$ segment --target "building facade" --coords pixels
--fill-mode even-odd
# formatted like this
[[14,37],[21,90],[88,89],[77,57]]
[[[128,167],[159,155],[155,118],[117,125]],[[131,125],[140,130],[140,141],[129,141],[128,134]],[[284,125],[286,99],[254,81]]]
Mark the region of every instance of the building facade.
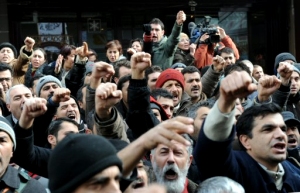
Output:
[[182,10],[188,15],[182,31],[189,34],[188,23],[193,22],[196,24],[200,23],[204,16],[208,16],[212,17],[212,21],[224,28],[226,32],[235,42],[240,52],[242,58],[251,60],[253,63],[262,65],[267,73],[273,74],[274,59],[277,54],[281,52],[290,52],[295,55],[298,60],[300,60],[300,39],[297,35],[300,30],[300,26],[295,24],[300,22],[299,12],[300,8],[300,2],[296,0],[280,0],[275,3],[265,0],[228,0],[224,2],[223,0],[212,0],[204,2],[199,0],[167,0],[163,1],[159,0],[147,1],[143,2],[135,0],[118,2],[101,2],[100,6],[91,1],[83,2],[77,5],[73,1],[43,0],[30,0],[26,1],[18,0],[0,0],[1,4],[0,9],[0,42],[8,41],[15,45],[17,49],[21,47],[26,36],[32,37],[37,41],[36,45],[50,50],[55,52],[65,43],[73,44],[79,47],[84,41],[99,54],[99,60],[105,60],[104,46],[108,40],[117,39],[122,42],[123,49],[126,50],[131,39],[137,38],[141,38],[143,33],[142,25],[149,22],[154,17],[160,18],[164,22],[166,35],[169,35],[176,18],[178,10]]

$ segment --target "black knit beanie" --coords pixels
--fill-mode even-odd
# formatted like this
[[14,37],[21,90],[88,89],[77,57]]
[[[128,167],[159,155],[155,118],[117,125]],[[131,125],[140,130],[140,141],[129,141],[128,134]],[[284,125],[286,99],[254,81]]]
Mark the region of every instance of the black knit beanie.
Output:
[[296,59],[291,53],[285,52],[278,54],[275,59],[274,70],[276,70],[276,72],[280,62],[287,60],[291,60],[295,62],[296,62]]
[[49,188],[52,193],[62,193],[71,192],[84,183],[92,177],[102,171],[111,166],[117,166],[122,172],[122,164],[121,160],[117,156],[117,150],[108,140],[101,136],[96,135],[80,134],[69,134],[55,147],[50,157],[48,166]]
[[16,50],[15,46],[8,42],[4,42],[0,44],[0,50],[5,47],[7,47],[11,49],[12,49],[12,50],[14,54],[14,58],[17,58],[18,57],[17,52],[17,48]]

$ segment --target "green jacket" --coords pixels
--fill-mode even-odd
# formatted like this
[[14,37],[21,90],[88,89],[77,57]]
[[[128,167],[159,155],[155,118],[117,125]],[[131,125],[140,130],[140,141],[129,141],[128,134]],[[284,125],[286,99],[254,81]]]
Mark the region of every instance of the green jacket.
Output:
[[179,43],[180,35],[182,31],[182,26],[184,25],[179,25],[175,22],[171,33],[169,37],[165,36],[162,38],[160,42],[154,43],[153,42],[152,51],[152,65],[156,65],[161,67],[164,70],[170,67],[172,64],[175,52],[177,48],[177,44]]

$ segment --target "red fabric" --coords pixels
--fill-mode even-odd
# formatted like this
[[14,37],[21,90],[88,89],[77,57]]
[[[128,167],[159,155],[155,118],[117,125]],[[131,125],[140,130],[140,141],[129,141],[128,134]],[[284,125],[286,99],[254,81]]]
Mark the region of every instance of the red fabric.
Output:
[[151,95],[150,98],[150,103],[153,103],[157,105],[160,109],[160,111],[161,117],[163,121],[169,119],[168,115],[167,114],[163,108],[160,103],[158,103]]
[[187,189],[188,185],[188,179],[186,177],[186,180],[183,192],[181,193],[188,193],[188,187]]
[[180,84],[181,84],[183,90],[184,88],[184,77],[181,72],[177,71],[179,70],[171,69],[170,68],[165,70],[159,75],[159,76],[156,82],[156,88],[161,88],[164,84],[166,82],[170,80],[174,80],[178,82]]

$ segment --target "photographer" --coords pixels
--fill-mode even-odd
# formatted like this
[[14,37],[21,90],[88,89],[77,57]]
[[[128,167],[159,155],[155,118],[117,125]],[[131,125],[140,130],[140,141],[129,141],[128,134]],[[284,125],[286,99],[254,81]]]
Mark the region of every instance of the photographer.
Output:
[[[229,48],[233,49],[236,60],[240,59],[239,58],[239,53],[236,47],[236,46],[230,37],[226,34],[224,29],[220,27],[216,27],[216,33],[212,34],[204,33],[200,38],[198,43],[199,43],[194,56],[195,58],[195,66],[199,69],[201,69],[206,66],[211,65],[213,61],[214,53],[215,49],[221,49],[225,47],[229,47]],[[217,42],[216,37],[215,35],[219,35],[219,42]],[[212,35],[214,37],[213,41],[210,40]],[[215,29],[211,25],[209,29]]]

